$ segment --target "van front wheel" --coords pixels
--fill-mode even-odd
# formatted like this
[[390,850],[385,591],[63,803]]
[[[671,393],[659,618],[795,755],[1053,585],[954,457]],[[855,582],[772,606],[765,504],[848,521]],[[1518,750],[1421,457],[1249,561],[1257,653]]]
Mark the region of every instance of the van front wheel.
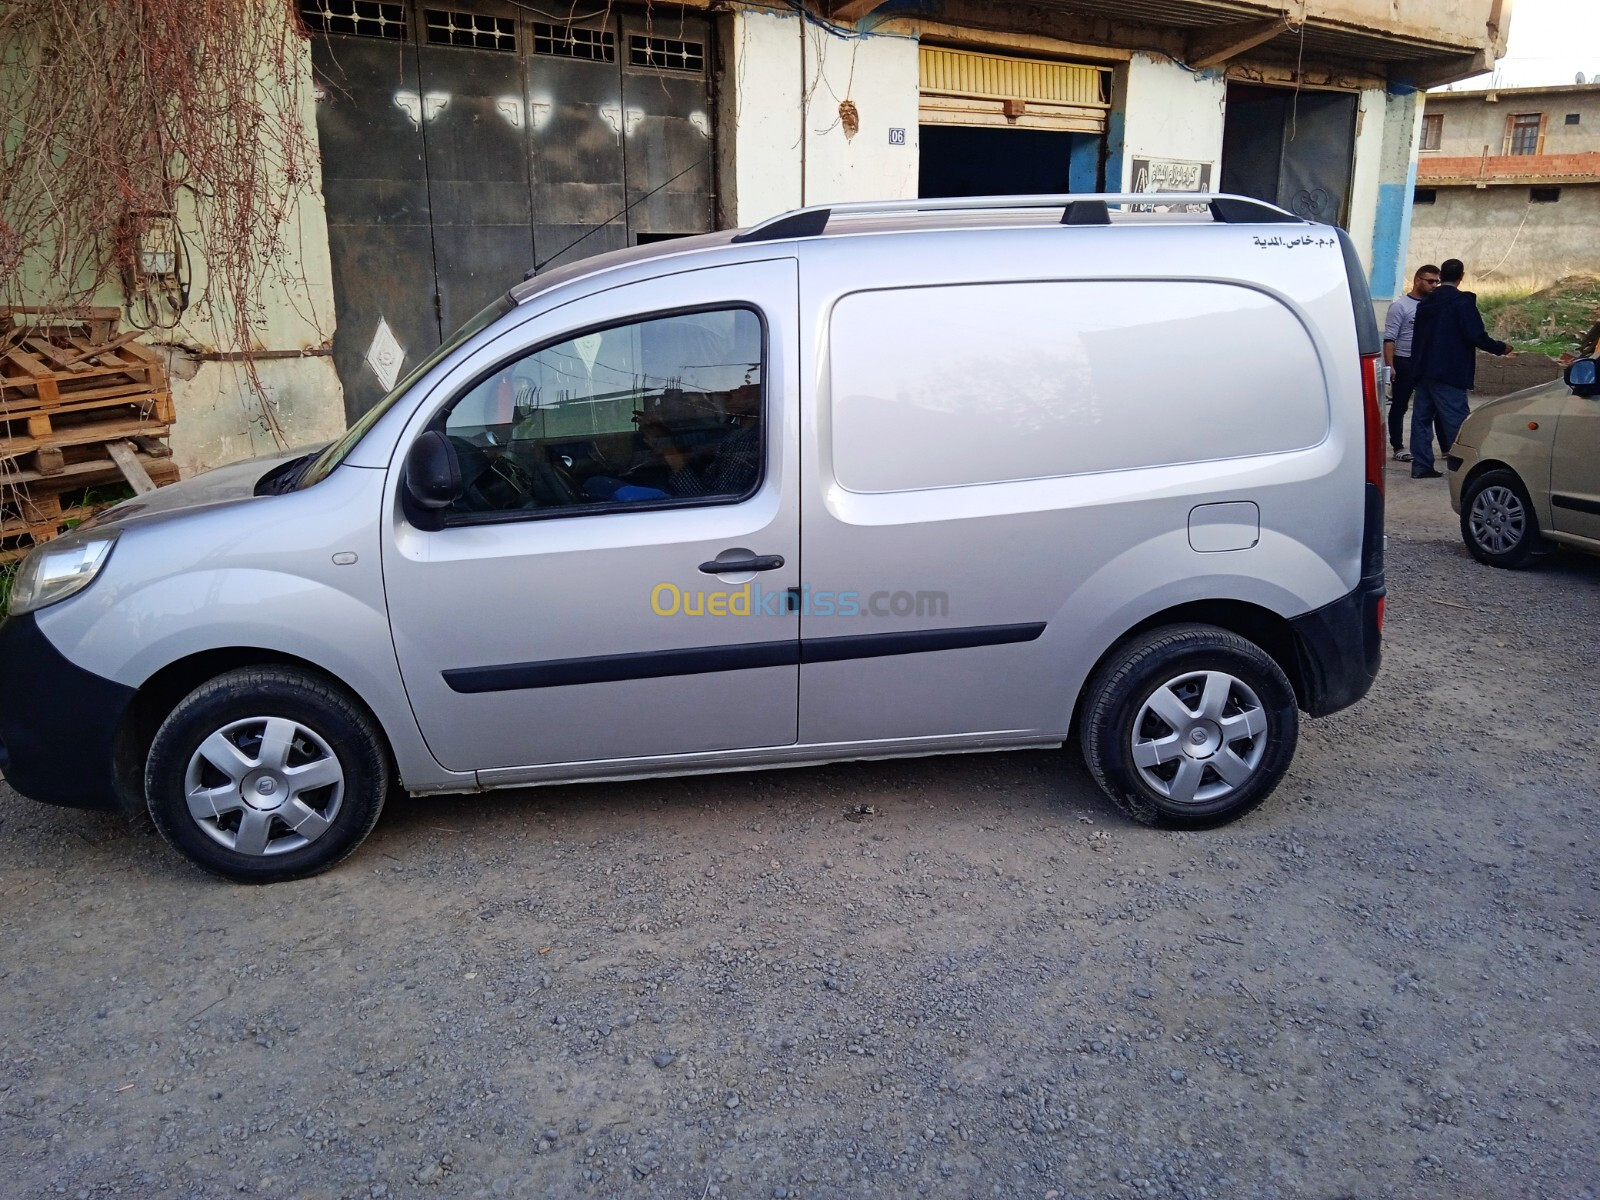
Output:
[[315,675],[291,668],[265,667],[230,671],[196,688],[168,715],[155,736],[146,765],[146,800],[156,828],[173,847],[204,870],[240,883],[267,883],[312,876],[340,862],[360,844],[374,826],[389,788],[390,772],[387,748],[371,717],[348,694]]
[[1298,714],[1293,688],[1277,663],[1253,642],[1216,626],[1189,624],[1157,629],[1121,646],[1091,679],[1083,710],[1080,742],[1094,780],[1125,813],[1143,824],[1198,830],[1227,823],[1254,809],[1275,789],[1292,759],[1298,735]]

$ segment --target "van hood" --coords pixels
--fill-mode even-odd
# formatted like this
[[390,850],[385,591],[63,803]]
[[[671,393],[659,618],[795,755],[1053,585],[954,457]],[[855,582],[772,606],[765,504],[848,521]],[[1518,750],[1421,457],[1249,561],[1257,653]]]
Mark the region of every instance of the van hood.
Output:
[[258,484],[267,477],[291,463],[319,453],[323,445],[299,448],[272,455],[235,462],[121,502],[95,516],[85,525],[98,528],[126,525],[156,516],[183,511],[197,511],[254,498]]

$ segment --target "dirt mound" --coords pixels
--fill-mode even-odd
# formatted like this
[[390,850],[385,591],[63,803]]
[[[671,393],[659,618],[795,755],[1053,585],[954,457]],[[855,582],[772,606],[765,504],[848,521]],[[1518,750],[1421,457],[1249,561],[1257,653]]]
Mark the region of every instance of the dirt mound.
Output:
[[1510,294],[1503,297],[1485,297],[1481,303],[1488,327],[1495,336],[1514,343],[1519,349],[1558,354],[1575,349],[1585,334],[1600,318],[1600,276],[1578,275],[1561,279],[1542,289],[1523,295]]

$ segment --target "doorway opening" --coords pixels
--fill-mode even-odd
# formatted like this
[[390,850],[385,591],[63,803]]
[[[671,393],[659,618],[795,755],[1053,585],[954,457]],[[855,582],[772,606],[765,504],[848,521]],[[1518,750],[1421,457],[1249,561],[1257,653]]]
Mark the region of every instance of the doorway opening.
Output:
[[920,198],[990,195],[1040,195],[1099,191],[1104,138],[1092,134],[985,126],[923,125],[920,129]]

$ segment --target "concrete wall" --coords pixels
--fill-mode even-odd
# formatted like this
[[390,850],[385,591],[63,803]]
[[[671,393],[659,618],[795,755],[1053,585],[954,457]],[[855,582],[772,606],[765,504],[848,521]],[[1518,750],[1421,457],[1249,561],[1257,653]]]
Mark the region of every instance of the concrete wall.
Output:
[[[866,31],[844,38],[790,10],[738,9],[723,26],[725,60],[729,77],[724,80],[720,152],[722,156],[722,220],[725,225],[747,225],[792,208],[831,202],[916,197],[918,182],[919,61],[917,39],[903,34]],[[846,99],[856,106],[860,128],[851,136],[839,112]],[[891,144],[890,129],[904,130],[904,144]]]
[[[260,392],[241,363],[196,358],[226,344],[226,315],[201,301],[194,304],[176,330],[151,335],[148,341],[167,345],[177,417],[171,439],[175,460],[185,475],[246,457],[336,438],[345,428],[343,393],[330,356],[260,359],[255,366]],[[288,216],[285,259],[273,268],[255,298],[253,349],[271,352],[318,350],[330,344],[336,319],[327,229],[318,161],[311,185]],[[301,118],[315,148],[316,122],[308,42],[299,41],[305,86],[297,99]],[[204,262],[197,256],[193,295],[202,297],[205,287]]]
[[1106,187],[1113,192],[1132,187],[1132,161],[1136,158],[1164,158],[1211,163],[1212,188],[1220,186],[1226,82],[1222,71],[1194,72],[1166,58],[1135,53],[1117,79],[1109,130]]
[[[1364,133],[1368,125],[1381,126],[1381,143],[1375,152],[1358,150],[1358,169],[1376,158],[1376,169],[1370,181],[1373,210],[1369,279],[1374,300],[1383,305],[1406,290],[1414,270],[1408,263],[1412,216],[1412,202],[1417,170],[1417,153],[1423,108],[1422,94],[1406,89],[1382,93],[1364,93],[1362,115]],[[1363,169],[1357,170],[1358,189],[1365,181]],[[1354,195],[1364,199],[1367,194],[1359,190]]]
[[[246,457],[335,438],[345,429],[342,389],[329,356],[258,359],[259,394],[241,363],[216,360],[220,348],[232,353],[227,315],[208,301],[204,244],[197,230],[192,193],[180,193],[178,218],[192,251],[191,305],[173,329],[153,329],[141,338],[167,358],[177,417],[170,439],[175,461],[185,476]],[[316,124],[308,42],[297,39],[306,86],[296,101],[313,149],[315,176],[288,217],[283,260],[272,266],[252,303],[253,350],[272,352],[320,350],[331,340],[335,318],[327,229],[315,156]],[[53,293],[49,283],[36,274],[23,280],[34,294],[23,297],[24,303],[44,303]],[[124,298],[118,285],[102,289],[95,302],[110,307],[122,306]]]
[[[1427,96],[1426,115],[1443,115],[1440,149],[1423,152],[1423,158],[1481,156],[1486,146],[1491,157],[1502,153],[1508,115],[1548,113],[1544,151],[1548,155],[1579,153],[1600,150],[1600,84],[1549,91],[1538,89],[1528,91],[1506,90],[1495,93],[1434,93]],[[1564,124],[1567,114],[1579,114],[1580,122],[1575,127]]]
[[1455,257],[1465,261],[1470,281],[1492,271],[1499,277],[1512,278],[1532,276],[1547,280],[1578,273],[1600,274],[1600,249],[1593,232],[1600,227],[1600,184],[1563,185],[1559,203],[1531,203],[1527,186],[1438,187],[1436,203],[1414,206],[1410,258],[1417,263]]

